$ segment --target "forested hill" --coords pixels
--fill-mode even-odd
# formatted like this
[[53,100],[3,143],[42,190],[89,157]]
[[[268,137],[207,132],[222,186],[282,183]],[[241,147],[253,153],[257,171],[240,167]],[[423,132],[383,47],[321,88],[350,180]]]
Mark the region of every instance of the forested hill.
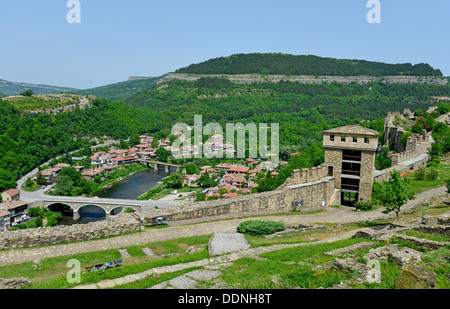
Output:
[[74,150],[87,149],[93,144],[86,137],[109,137],[115,139],[128,139],[130,135],[149,132],[157,132],[159,128],[163,127],[165,120],[155,113],[147,109],[143,110],[131,107],[126,103],[101,100],[94,101],[91,107],[86,109],[77,109],[56,114],[34,114],[24,113],[8,101],[0,100],[0,192],[16,186],[16,180],[47,160]]
[[83,95],[94,95],[98,98],[102,98],[113,101],[123,101],[132,96],[138,93],[153,87],[161,77],[150,77],[146,78],[142,78],[133,80],[129,80],[121,82],[94,88],[72,92],[71,93]]
[[174,73],[197,74],[261,74],[284,75],[301,75],[324,76],[437,76],[442,77],[443,75],[439,69],[434,69],[429,65],[424,63],[413,65],[411,63],[393,64],[361,60],[350,60],[318,57],[313,55],[268,54],[254,53],[252,54],[237,54],[226,57],[215,58],[201,63],[191,65],[184,68],[179,69]]
[[[308,84],[287,81],[244,84],[234,83],[227,79],[206,77],[193,81],[177,80],[166,82],[132,97],[125,101],[135,107],[150,110],[158,114],[166,132],[170,132],[171,126],[179,122],[193,125],[194,115],[202,115],[204,124],[212,122],[219,123],[224,129],[227,123],[280,123],[280,145],[294,151],[322,140],[322,130],[348,124],[355,124],[362,120],[374,120],[386,117],[387,111],[397,111],[402,112],[404,108],[409,108],[413,111],[420,109],[426,109],[437,102],[435,97],[450,97],[450,85],[400,84],[387,84],[380,81],[366,84],[346,84],[340,83]],[[383,130],[384,121],[381,121],[380,126],[373,129]]]

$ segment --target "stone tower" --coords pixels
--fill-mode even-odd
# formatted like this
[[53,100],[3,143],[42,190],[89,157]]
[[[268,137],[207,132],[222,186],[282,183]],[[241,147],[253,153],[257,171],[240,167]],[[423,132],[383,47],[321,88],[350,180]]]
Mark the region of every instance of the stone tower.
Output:
[[371,199],[373,181],[375,166],[375,153],[378,146],[378,140],[379,132],[356,125],[350,125],[323,131],[323,143],[325,150],[325,165],[328,166],[328,175],[334,177],[334,187],[341,190],[341,204],[346,205],[351,205],[357,201],[367,201]]

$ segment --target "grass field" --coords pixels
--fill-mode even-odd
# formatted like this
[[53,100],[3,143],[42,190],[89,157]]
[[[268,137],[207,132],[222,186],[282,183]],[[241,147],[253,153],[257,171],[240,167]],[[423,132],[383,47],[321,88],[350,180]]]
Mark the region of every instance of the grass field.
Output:
[[[413,190],[415,194],[420,193],[433,188],[441,187],[446,185],[445,180],[450,178],[450,164],[439,164],[436,168],[438,175],[437,179],[433,180],[420,180],[416,179],[416,175],[417,171],[413,173],[406,175],[405,178],[409,180],[409,187]],[[431,167],[427,167],[426,170],[429,171]]]
[[[324,256],[324,252],[369,240],[365,239],[351,238],[331,243],[319,244],[311,244],[311,242],[325,239],[360,228],[381,225],[391,222],[390,220],[350,224],[337,227],[329,224],[327,229],[288,235],[267,240],[264,236],[245,236],[252,248],[277,244],[285,244],[304,243],[304,246],[268,252],[257,258],[247,257],[233,261],[231,266],[222,269],[222,274],[218,279],[229,289],[283,289],[329,287],[346,280],[358,274],[317,267],[332,262],[336,257]],[[145,271],[152,268],[209,259],[208,242],[212,235],[206,235],[151,243],[143,245],[125,247],[132,258],[125,259],[123,266],[100,272],[81,274],[81,284],[97,283],[104,280],[118,278]],[[29,289],[69,289],[78,284],[68,284],[66,276],[68,272],[67,261],[74,258],[80,262],[82,271],[87,266],[121,259],[120,251],[113,249],[54,258],[42,259],[42,269],[35,270],[31,261],[14,265],[0,266],[0,278],[25,277],[30,278],[33,284]],[[437,273],[437,289],[450,289],[450,282],[447,277],[450,272],[450,265],[446,257],[450,256],[450,245],[434,251],[419,248],[412,244],[404,241],[400,242],[395,238],[389,243],[395,243],[401,248],[405,246],[423,252],[425,256],[419,266]],[[394,281],[402,272],[402,268],[389,259],[380,262],[382,279],[380,283],[351,283],[352,289],[395,289]],[[179,276],[196,268],[187,268],[180,271],[161,274],[116,287],[122,289],[143,289]],[[421,205],[411,213],[401,216],[402,220],[420,218],[424,215],[438,215],[450,210],[450,206],[443,204],[441,199],[430,200],[430,205]],[[404,234],[434,240],[449,241],[447,237],[410,230]],[[363,257],[370,249],[354,251],[349,255],[361,264],[368,263]],[[214,286],[215,282],[203,282],[200,288],[208,289]],[[148,256],[142,251],[145,247],[149,248],[155,253],[155,257]],[[186,249],[194,247],[199,251],[189,254]],[[385,246],[386,242],[374,243],[374,247]],[[308,215],[303,213],[298,215]]]

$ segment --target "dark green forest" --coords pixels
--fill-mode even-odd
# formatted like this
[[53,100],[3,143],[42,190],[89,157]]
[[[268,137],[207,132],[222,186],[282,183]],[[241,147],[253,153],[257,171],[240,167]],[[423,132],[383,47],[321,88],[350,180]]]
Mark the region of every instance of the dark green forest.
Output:
[[[195,82],[172,81],[164,87],[151,89],[130,98],[126,102],[136,107],[149,109],[159,114],[166,119],[164,129],[168,135],[170,126],[181,121],[193,126],[194,115],[202,115],[204,124],[211,122],[217,122],[225,128],[226,123],[280,123],[280,145],[295,151],[321,141],[323,130],[347,124],[356,124],[363,120],[373,121],[385,117],[388,111],[402,111],[406,107],[412,110],[425,109],[435,103],[431,96],[450,96],[450,86],[442,86],[415,84],[386,84],[381,82],[364,85],[354,84],[303,84],[296,82],[289,82],[254,84],[235,84],[225,79],[213,78],[202,78]],[[374,129],[383,130],[383,123],[374,124]]]
[[393,64],[361,60],[349,60],[343,59],[325,58],[312,55],[293,55],[277,53],[269,53],[265,54],[257,53],[251,54],[237,54],[226,57],[215,58],[198,64],[193,64],[184,68],[177,69],[176,73],[200,74],[263,74],[286,75],[339,76],[396,76],[400,75],[413,76],[442,76],[442,72],[424,63],[413,65],[411,63]]
[[152,128],[156,130],[160,125],[156,115],[150,113],[146,114],[138,109],[132,108],[127,104],[118,102],[111,102],[104,100],[97,100],[90,109],[83,110],[79,109],[70,112],[60,113],[55,115],[41,114],[36,115],[24,114],[8,102],[0,101],[0,191],[16,186],[15,181],[19,178],[46,161],[59,155],[65,154],[71,151],[88,147],[93,145],[86,137],[101,137],[106,136],[118,139],[127,139],[132,133],[145,132]]

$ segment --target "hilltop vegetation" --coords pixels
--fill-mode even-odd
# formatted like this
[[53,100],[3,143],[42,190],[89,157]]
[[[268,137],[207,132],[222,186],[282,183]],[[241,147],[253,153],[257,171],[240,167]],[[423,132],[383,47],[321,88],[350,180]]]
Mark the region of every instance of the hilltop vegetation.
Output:
[[252,54],[237,54],[226,57],[215,58],[198,64],[193,64],[184,68],[178,69],[175,73],[200,74],[248,74],[252,73],[280,75],[301,75],[324,76],[396,76],[400,75],[411,76],[443,76],[440,70],[432,68],[430,65],[422,63],[414,65],[410,63],[396,64],[391,64],[361,60],[345,60],[330,58],[326,58],[310,55],[296,55],[267,53],[269,54],[254,53]]
[[125,81],[104,86],[74,92],[72,93],[83,95],[94,95],[98,98],[102,98],[113,101],[123,101],[132,96],[138,93],[151,88],[155,86],[157,82],[161,77],[151,77],[145,78]]
[[29,111],[48,110],[69,105],[76,104],[80,104],[80,99],[78,95],[62,94],[52,94],[50,95],[38,95],[22,96],[24,95],[16,96],[11,96],[3,99],[4,101],[8,101],[15,107],[23,111]]
[[[303,84],[295,82],[288,82],[257,84],[235,84],[225,79],[213,78],[202,78],[195,82],[181,81],[172,81],[136,95],[125,102],[137,107],[148,109],[160,115],[163,130],[168,134],[172,125],[181,121],[193,126],[194,115],[202,115],[204,124],[217,121],[225,130],[226,123],[280,123],[280,145],[287,147],[293,152],[322,140],[322,130],[342,125],[358,123],[362,120],[374,120],[385,117],[388,111],[402,111],[406,106],[412,110],[426,109],[436,101],[431,97],[439,95],[446,96],[450,94],[450,86],[372,83],[364,85],[352,84]],[[383,131],[384,121],[372,124],[374,130]]]
[[125,139],[134,133],[145,132],[153,126],[157,127],[159,123],[156,115],[135,108],[131,108],[128,104],[103,100],[94,101],[91,108],[82,110],[78,108],[72,111],[61,113],[55,115],[47,114],[40,114],[34,115],[23,112],[8,102],[0,100],[0,192],[15,186],[15,181],[39,165],[59,155],[65,154],[71,151],[92,146],[91,137],[109,137],[117,139]]

